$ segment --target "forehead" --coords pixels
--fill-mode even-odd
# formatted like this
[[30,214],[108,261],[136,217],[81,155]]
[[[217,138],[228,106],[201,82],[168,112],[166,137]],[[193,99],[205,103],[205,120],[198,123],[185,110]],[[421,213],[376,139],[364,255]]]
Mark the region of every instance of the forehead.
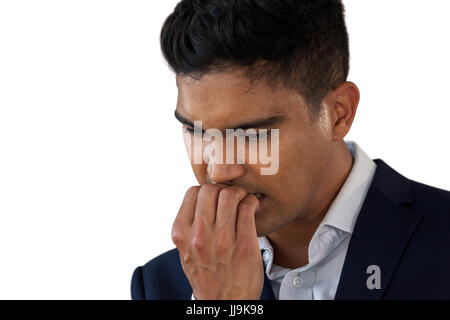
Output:
[[281,86],[275,87],[269,86],[266,81],[262,80],[252,82],[239,70],[225,72],[204,74],[200,80],[177,76],[178,95],[177,112],[191,121],[202,120],[205,127],[223,128],[230,127],[235,123],[256,118],[269,117],[275,115],[288,115],[296,109],[304,109],[304,102],[300,95]]

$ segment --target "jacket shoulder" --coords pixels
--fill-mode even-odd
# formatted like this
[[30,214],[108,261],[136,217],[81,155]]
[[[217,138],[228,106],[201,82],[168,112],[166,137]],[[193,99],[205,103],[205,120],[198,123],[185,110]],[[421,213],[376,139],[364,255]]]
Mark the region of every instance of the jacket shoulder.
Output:
[[411,188],[414,195],[414,202],[408,205],[408,209],[423,217],[408,242],[407,246],[401,256],[399,264],[386,292],[384,299],[449,299],[450,275],[450,256],[448,252],[448,245],[450,241],[450,192],[419,182],[411,180]]
[[450,214],[450,191],[444,190],[409,178],[404,176],[392,168],[381,159],[375,159],[374,161],[377,165],[377,170],[372,183],[380,187],[392,199],[399,204],[419,213],[423,213],[427,216],[430,214],[438,215],[443,214],[449,216]]
[[412,189],[414,196],[415,203],[414,209],[419,210],[423,210],[430,214],[435,214],[447,216],[450,219],[450,191],[445,190],[422,183],[414,180],[410,180]]
[[131,283],[131,295],[133,300],[187,300],[191,299],[192,291],[188,280],[185,275],[181,265],[178,250],[175,248],[164,253],[154,258],[143,265],[136,268],[133,273]]

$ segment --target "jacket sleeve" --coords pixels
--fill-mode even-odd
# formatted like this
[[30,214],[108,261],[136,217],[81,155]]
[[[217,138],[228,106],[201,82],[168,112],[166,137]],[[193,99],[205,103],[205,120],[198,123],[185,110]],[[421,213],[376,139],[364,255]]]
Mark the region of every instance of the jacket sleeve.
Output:
[[131,284],[131,296],[132,300],[145,300],[145,294],[143,281],[142,276],[142,267],[140,266],[134,270],[132,277]]

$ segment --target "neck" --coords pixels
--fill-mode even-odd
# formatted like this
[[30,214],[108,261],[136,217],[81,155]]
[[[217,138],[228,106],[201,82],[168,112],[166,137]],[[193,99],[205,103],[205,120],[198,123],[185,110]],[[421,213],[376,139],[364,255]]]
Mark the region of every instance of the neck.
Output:
[[287,268],[295,269],[308,264],[308,252],[309,244],[317,228],[322,221],[351,171],[353,164],[353,157],[343,141],[337,153],[336,161],[332,161],[335,165],[330,168],[328,176],[323,186],[317,190],[313,208],[304,216],[300,217],[267,236],[272,244],[274,251],[274,264]]

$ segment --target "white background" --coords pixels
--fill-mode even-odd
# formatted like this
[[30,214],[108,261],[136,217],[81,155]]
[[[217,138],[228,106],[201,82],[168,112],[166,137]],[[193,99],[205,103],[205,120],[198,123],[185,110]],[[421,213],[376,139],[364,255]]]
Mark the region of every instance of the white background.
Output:
[[[196,183],[185,154],[179,125],[173,118],[177,94],[174,79],[162,58],[159,45],[159,34],[162,23],[176,4],[177,0],[151,1],[76,0],[72,1],[0,1],[0,299],[129,299],[131,275],[135,267],[174,247],[170,238],[171,226],[186,189]],[[425,1],[397,0],[370,1],[346,0],[352,58],[350,79],[360,87],[362,98],[353,127],[346,140],[355,140],[372,159],[380,158],[409,178],[450,191],[449,111],[448,84],[450,49],[448,39],[450,2],[442,0]]]

